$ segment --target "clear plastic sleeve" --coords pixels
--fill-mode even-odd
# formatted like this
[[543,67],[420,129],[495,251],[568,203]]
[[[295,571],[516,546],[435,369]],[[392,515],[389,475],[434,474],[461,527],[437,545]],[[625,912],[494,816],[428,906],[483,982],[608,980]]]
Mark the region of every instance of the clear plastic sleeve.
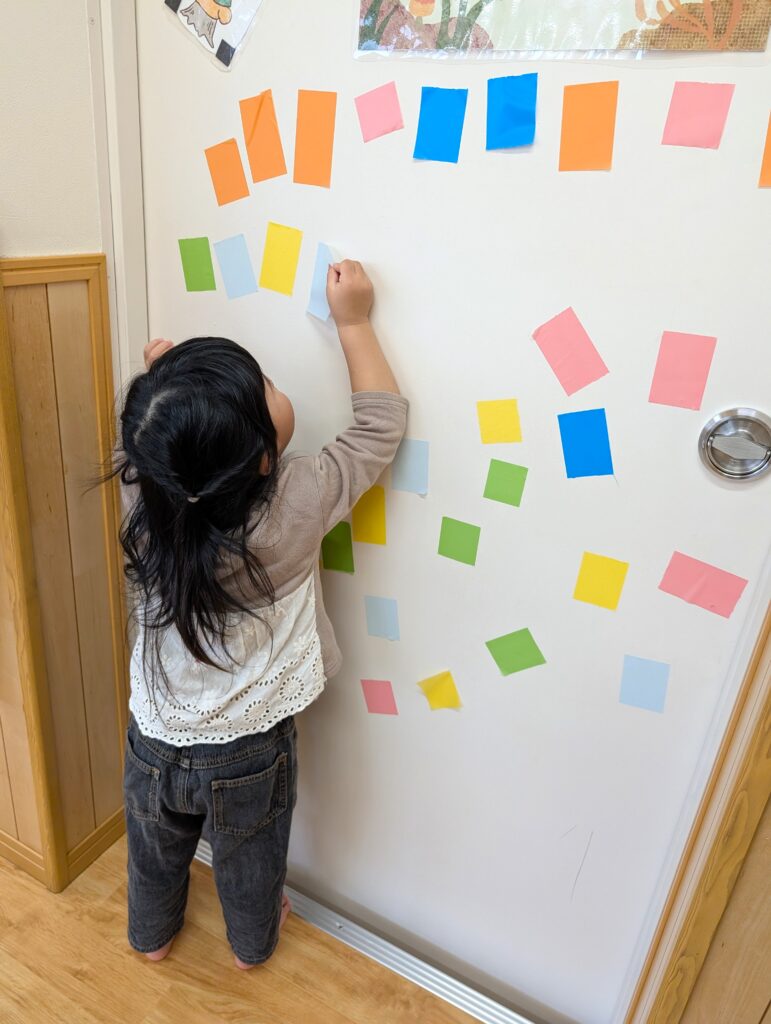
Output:
[[576,59],[638,58],[648,54],[675,54],[765,52],[771,25],[771,0],[598,0],[359,0],[356,57],[377,56],[496,60],[550,57]]

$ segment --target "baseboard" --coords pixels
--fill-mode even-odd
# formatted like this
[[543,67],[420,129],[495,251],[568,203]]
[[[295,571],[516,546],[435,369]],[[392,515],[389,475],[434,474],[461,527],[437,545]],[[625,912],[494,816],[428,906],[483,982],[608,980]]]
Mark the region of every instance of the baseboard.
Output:
[[125,822],[124,811],[122,807],[115,812],[67,854],[68,880],[71,882],[102,854],[118,840],[125,830]]
[[0,856],[4,857],[45,885],[47,881],[43,857],[41,853],[32,849],[6,833],[0,830]]
[[[351,921],[342,915],[287,886],[285,890],[292,903],[293,913],[384,966],[486,1024],[535,1024],[532,1020],[515,1012],[415,956]],[[211,850],[208,843],[201,841],[195,858],[211,867]]]

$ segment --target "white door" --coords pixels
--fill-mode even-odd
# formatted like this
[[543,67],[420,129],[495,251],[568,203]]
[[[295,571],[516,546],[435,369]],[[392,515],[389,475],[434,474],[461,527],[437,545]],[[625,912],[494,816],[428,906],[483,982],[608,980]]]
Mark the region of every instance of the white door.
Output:
[[[248,347],[296,404],[296,450],[316,450],[350,420],[346,372],[333,331],[305,314],[318,242],[364,261],[377,285],[376,325],[411,407],[408,436],[430,445],[428,495],[394,489],[385,474],[387,544],[354,543],[355,573],[324,572],[325,593],[346,664],[322,698],[299,717],[301,782],[291,853],[292,882],[525,1009],[597,1024],[621,1019],[708,771],[768,595],[769,477],[754,484],[724,484],[700,465],[696,442],[703,422],[721,408],[741,404],[771,411],[768,191],[756,187],[771,94],[771,69],[760,61],[574,63],[359,62],[353,59],[356,12],[349,0],[265,0],[253,35],[229,72],[219,71],[160,2],[137,4],[141,134],[150,332],[175,338],[221,333]],[[302,230],[302,248],[292,297],[266,289],[230,301],[215,259],[213,291],[186,291],[178,239],[243,236],[258,274],[268,221]],[[607,172],[558,172],[563,86],[612,79],[620,82],[613,168]],[[674,82],[682,78],[737,84],[724,135],[718,150],[660,145]],[[533,70],[539,73],[537,141],[521,151],[485,152],[486,79]],[[647,400],[664,332],[717,338],[700,411]],[[294,184],[292,174],[298,88],[338,93],[331,189]],[[573,309],[610,372],[568,396],[531,335],[568,307]],[[469,89],[459,163],[415,161],[412,155],[423,85]],[[238,102],[271,88],[289,173],[257,184],[250,182]],[[730,615],[708,611],[688,583],[689,561],[671,587],[697,604],[659,587],[675,552],[747,581]],[[569,477],[559,425],[580,445],[597,418],[558,417],[604,409],[613,472]],[[395,80],[406,127],[365,144],[357,121],[354,96]],[[234,138],[248,177],[247,197],[218,206],[203,150]],[[516,399],[522,440],[481,443],[477,402]],[[480,528],[474,566],[437,553],[444,517]],[[483,497],[492,459],[528,470],[519,505]],[[399,640],[368,635],[364,597],[392,598],[398,605]],[[463,707],[432,710],[418,682],[451,671]],[[361,680],[390,681],[399,715],[368,714]],[[486,642],[527,630],[542,658],[510,641],[498,666]],[[497,466],[508,499],[524,474]],[[731,580],[713,576],[729,612]]]

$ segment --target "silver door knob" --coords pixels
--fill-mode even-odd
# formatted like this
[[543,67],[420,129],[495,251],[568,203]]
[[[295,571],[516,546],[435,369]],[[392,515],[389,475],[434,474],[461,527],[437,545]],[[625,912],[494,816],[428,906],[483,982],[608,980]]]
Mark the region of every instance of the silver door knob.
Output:
[[699,450],[702,461],[709,469],[725,479],[738,480],[754,479],[768,471],[771,466],[771,419],[763,413],[749,408],[739,407],[724,411],[712,417],[705,425],[699,437]]

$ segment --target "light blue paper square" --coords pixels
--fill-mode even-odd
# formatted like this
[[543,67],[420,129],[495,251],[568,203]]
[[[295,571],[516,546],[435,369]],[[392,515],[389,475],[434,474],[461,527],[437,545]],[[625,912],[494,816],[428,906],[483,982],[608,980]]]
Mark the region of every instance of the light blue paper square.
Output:
[[398,617],[398,608],[396,600],[388,598],[366,596],[364,598],[368,632],[369,636],[376,636],[391,640],[400,640]]
[[330,310],[326,294],[327,277],[329,265],[336,262],[333,254],[328,246],[323,243],[318,243],[310,295],[307,312],[311,315],[323,321],[328,321],[330,314]]
[[244,234],[240,234],[214,243],[214,247],[228,298],[233,299],[257,292],[257,284],[248,251]]
[[620,692],[620,702],[629,705],[660,713],[664,711],[670,667],[667,663],[626,655],[624,661]]
[[423,495],[427,495],[428,491],[429,445],[427,441],[404,438],[400,444],[392,464],[391,485],[394,490],[405,491]]

